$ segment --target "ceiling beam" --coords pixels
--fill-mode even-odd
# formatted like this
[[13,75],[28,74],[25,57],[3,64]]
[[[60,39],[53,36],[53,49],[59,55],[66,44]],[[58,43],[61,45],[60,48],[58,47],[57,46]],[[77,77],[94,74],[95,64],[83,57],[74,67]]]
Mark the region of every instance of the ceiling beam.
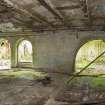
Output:
[[44,0],[38,0],[40,3],[42,5],[49,11],[56,17],[62,21],[63,21],[63,17],[59,11],[57,11],[51,3],[47,2]]
[[24,9],[32,14],[41,20],[45,23],[49,24],[50,26],[54,27],[52,23],[47,20],[45,16],[43,16],[37,12],[35,11],[31,8],[24,8]]
[[32,7],[36,5],[32,4],[25,6],[27,5],[24,6],[20,4],[19,4],[16,2],[17,5],[23,7],[21,8],[27,11],[37,18],[41,20],[43,22],[48,24],[53,27],[54,27],[52,23],[48,21],[46,17],[44,16],[43,16],[31,8],[34,8]]
[[32,24],[26,24],[28,23],[18,18],[15,17],[11,19],[11,20],[14,25],[14,26],[24,28],[25,29],[26,28],[32,30],[33,27]]
[[56,7],[57,10],[63,10],[76,9],[81,8],[81,6],[79,5],[70,5],[72,6],[68,6]]
[[91,11],[89,7],[89,1],[87,0],[82,0],[81,3],[82,9],[84,13],[84,16],[87,17],[88,17],[89,25],[92,25],[92,22],[93,20],[91,16]]
[[87,0],[85,0],[87,8],[87,13],[89,20],[89,24],[92,25],[93,21],[93,19],[91,15],[91,11],[89,7],[89,1]]
[[[14,11],[18,12],[18,13],[27,15],[27,16],[32,18],[35,22],[44,23],[46,23],[53,27],[53,26],[49,21],[48,23],[47,19],[44,19],[46,18],[42,16],[38,13],[34,11],[34,13],[29,9],[27,9],[25,8],[16,1],[10,0],[12,1],[8,0],[9,1],[14,4],[13,6],[15,10]],[[21,6],[21,7],[20,8],[20,6]]]
[[22,15],[29,16],[27,17],[33,18],[33,21],[41,23],[44,23],[39,19],[38,19],[35,17],[30,13],[25,10],[24,10],[20,8],[14,8],[14,12],[16,12]]

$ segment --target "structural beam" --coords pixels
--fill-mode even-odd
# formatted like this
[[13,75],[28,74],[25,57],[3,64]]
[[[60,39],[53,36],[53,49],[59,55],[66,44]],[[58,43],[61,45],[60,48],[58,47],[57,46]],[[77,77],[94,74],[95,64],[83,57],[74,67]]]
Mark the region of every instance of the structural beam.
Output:
[[44,23],[39,19],[38,19],[35,17],[30,13],[25,10],[17,8],[14,8],[14,11],[22,15],[24,15],[28,16],[33,19],[34,22]]
[[40,3],[42,5],[49,11],[56,17],[62,21],[63,19],[63,17],[60,13],[60,12],[55,9],[52,4],[47,2],[44,0],[38,0]]
[[81,1],[81,3],[82,9],[85,15],[83,16],[88,17],[89,22],[90,26],[92,23],[91,10],[89,8],[89,1],[88,0],[85,0]]
[[45,23],[46,23],[51,26],[54,27],[52,23],[47,20],[46,17],[43,16],[30,8],[23,8],[35,16],[39,19],[43,21]]
[[56,7],[57,10],[63,10],[76,9],[81,8],[81,6],[79,5],[70,5],[72,6],[68,6]]
[[[53,27],[53,26],[49,21],[48,23],[47,19],[44,19],[46,18],[42,16],[38,13],[34,11],[34,12],[33,14],[32,10],[25,8],[16,1],[10,0],[12,1],[8,0],[15,5],[13,5],[13,6],[15,10],[13,11],[15,11],[21,14],[21,15],[24,14],[25,14],[33,19],[33,21],[41,23],[46,23]],[[21,6],[21,7],[20,8],[20,6]]]
[[[32,28],[32,24],[30,23],[31,24],[27,24],[27,22],[22,20],[23,19],[20,19],[16,17],[12,18],[16,20],[16,23],[17,22],[26,27],[31,28]],[[15,21],[11,20],[14,22],[15,22]]]

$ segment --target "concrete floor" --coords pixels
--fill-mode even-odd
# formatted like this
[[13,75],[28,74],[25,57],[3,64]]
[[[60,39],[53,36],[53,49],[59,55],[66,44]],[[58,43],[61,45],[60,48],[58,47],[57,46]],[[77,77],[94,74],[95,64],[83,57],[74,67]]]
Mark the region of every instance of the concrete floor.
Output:
[[[51,77],[51,81],[49,82],[42,78],[33,79],[33,78],[12,78],[8,77],[4,78],[0,78],[0,105],[95,105],[93,104],[83,104],[86,103],[94,103],[97,105],[102,105],[101,104],[102,103],[104,105],[103,103],[105,99],[105,82],[104,84],[105,77],[87,77],[81,76],[83,77],[78,77],[72,81],[72,83],[68,85],[65,85],[65,81],[67,80],[69,76],[61,74],[53,73],[48,73],[48,76]],[[99,84],[95,84],[98,83],[95,81],[98,81]],[[100,102],[100,104],[97,104],[97,102]],[[28,75],[26,76],[28,77]]]

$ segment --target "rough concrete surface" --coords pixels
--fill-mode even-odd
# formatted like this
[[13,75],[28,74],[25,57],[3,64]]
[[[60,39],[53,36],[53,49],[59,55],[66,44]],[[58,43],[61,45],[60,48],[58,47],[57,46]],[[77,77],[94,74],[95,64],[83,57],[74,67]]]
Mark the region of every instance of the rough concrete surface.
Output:
[[98,88],[93,90],[88,83],[90,81],[89,77],[85,77],[81,78],[81,76],[79,79],[75,80],[69,85],[64,85],[64,81],[67,80],[68,76],[67,75],[55,74],[52,73],[48,75],[51,77],[51,81],[49,82],[45,82],[45,80],[43,81],[27,79],[22,78],[18,79],[10,79],[8,78],[0,79],[0,105],[104,105],[105,93],[103,88],[103,90]]

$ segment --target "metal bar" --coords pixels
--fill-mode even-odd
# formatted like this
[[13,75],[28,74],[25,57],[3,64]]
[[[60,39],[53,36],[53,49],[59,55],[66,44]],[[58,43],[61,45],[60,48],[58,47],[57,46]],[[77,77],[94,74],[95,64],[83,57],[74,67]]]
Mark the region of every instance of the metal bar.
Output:
[[92,64],[103,55],[104,55],[105,51],[103,52],[91,62],[87,65],[81,70],[79,71],[81,72],[77,72],[74,76],[70,77],[67,81],[67,85],[68,84],[77,76],[82,72],[84,71]]

